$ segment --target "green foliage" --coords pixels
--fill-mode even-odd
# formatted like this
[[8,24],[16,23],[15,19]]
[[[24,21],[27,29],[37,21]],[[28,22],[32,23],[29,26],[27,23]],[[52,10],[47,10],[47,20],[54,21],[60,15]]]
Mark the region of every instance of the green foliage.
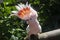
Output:
[[[23,40],[23,36],[24,38],[26,34],[25,29],[25,27],[28,25],[23,21],[22,21],[18,18],[14,16],[13,17],[9,17],[9,15],[10,15],[12,10],[16,10],[14,6],[7,6],[7,5],[12,3],[17,1],[11,0],[3,0],[5,1],[1,4],[0,5],[0,40],[12,40],[11,36],[12,37],[13,36],[15,38],[17,37],[17,39],[22,40]],[[15,40],[15,39],[14,39],[14,40]]]
[[[26,35],[26,30],[25,30],[27,26],[26,22],[22,20],[17,17],[14,16],[10,17],[8,16],[10,15],[12,10],[16,10],[17,9],[13,6],[17,3],[19,3],[18,0],[4,0],[4,2],[0,4],[0,40],[23,40]],[[42,26],[43,30],[43,31],[47,31],[53,29],[53,28],[54,27],[50,28],[47,26],[51,26],[50,25],[46,23],[47,18],[48,19],[53,15],[54,15],[59,12],[59,6],[60,8],[59,3],[60,5],[59,0],[29,0],[29,2],[32,6],[34,9],[38,11],[38,15],[39,15],[38,19],[40,23],[43,27]],[[22,0],[23,3],[24,0]],[[20,1],[20,2],[21,2],[22,1]],[[56,13],[55,14],[55,12],[56,12]],[[49,22],[49,21],[48,20],[48,22]],[[50,22],[50,24],[51,24],[51,23]]]

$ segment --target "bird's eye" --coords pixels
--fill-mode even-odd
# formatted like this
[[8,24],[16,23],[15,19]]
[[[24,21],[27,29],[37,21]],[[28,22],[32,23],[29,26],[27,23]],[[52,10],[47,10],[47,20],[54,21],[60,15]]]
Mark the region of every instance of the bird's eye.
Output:
[[32,18],[29,19],[32,20]]

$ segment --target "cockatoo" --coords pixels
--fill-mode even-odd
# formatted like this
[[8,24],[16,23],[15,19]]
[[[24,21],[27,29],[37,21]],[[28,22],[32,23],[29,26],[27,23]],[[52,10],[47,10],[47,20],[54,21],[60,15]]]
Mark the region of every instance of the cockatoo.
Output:
[[37,19],[38,16],[37,11],[36,11],[32,8],[30,4],[26,3],[26,5],[24,4],[19,4],[15,6],[17,10],[18,11],[12,11],[13,15],[12,13],[11,16],[14,15],[18,17],[23,20],[26,20],[28,24],[27,28],[26,29],[28,36],[31,36],[29,35],[34,34],[41,33],[42,29],[41,30],[41,25],[40,25],[38,20]]

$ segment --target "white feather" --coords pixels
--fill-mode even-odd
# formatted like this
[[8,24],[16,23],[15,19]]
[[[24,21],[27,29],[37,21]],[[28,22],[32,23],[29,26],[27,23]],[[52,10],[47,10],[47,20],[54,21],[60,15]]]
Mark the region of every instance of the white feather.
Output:
[[14,14],[18,13],[18,11],[11,11],[11,13],[15,13]]
[[17,6],[15,6],[18,11],[20,10],[20,7],[16,5]]
[[30,31],[29,26],[29,24],[26,29],[27,33]]

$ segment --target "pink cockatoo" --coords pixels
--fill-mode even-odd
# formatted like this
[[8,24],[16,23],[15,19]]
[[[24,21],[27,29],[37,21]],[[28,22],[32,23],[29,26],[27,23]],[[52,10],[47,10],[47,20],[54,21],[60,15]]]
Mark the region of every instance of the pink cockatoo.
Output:
[[42,29],[41,30],[41,25],[40,25],[38,20],[37,19],[38,16],[37,11],[34,10],[30,5],[31,4],[26,3],[26,5],[22,4],[19,4],[15,6],[17,10],[18,11],[13,11],[11,12],[15,14],[11,14],[11,16],[14,15],[18,17],[23,20],[27,20],[28,25],[26,29],[27,32],[29,36],[32,34],[34,34],[41,33]]

